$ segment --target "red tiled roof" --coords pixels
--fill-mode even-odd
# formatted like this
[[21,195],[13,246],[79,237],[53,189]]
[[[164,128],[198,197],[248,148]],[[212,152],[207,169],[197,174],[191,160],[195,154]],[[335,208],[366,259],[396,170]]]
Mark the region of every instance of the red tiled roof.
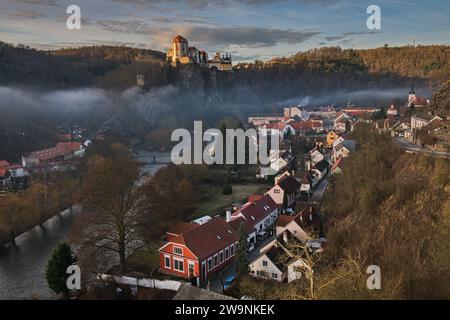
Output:
[[334,163],[331,169],[331,171],[332,171],[339,167],[343,167],[342,166],[344,159],[345,158],[338,158]]
[[297,131],[302,131],[313,130],[313,125],[311,121],[295,121],[288,123]]
[[245,205],[241,208],[232,214],[235,218],[241,213],[244,217],[250,224],[252,226],[256,225],[260,221],[279,207],[275,202],[270,195],[266,194],[260,199],[253,203],[249,203]]
[[292,194],[300,190],[301,185],[294,176],[288,176],[279,181],[278,185],[288,194]]
[[422,97],[415,96],[412,100],[411,103],[415,105],[428,105],[428,103],[427,99],[426,99]]
[[10,165],[9,162],[8,162],[4,160],[0,160],[0,167],[5,167]]
[[266,125],[266,129],[274,129],[283,130],[286,126],[287,124],[282,122],[278,122],[276,123],[270,123]]
[[178,222],[171,226],[167,232],[173,235],[179,235],[191,230],[199,226],[198,224],[185,222]]
[[241,223],[243,223],[245,229],[246,235],[248,235],[255,231],[255,230],[251,224],[247,222],[244,218],[240,217],[238,217],[228,223],[234,230],[239,231],[239,230]]
[[3,178],[6,174],[8,170],[6,167],[0,167],[0,178]]
[[213,219],[172,239],[171,242],[185,245],[200,261],[216,253],[225,247],[230,245],[238,241],[238,232],[233,228],[222,218],[213,218]]
[[278,218],[276,225],[276,226],[285,227],[292,221],[293,221],[295,217],[294,216],[284,215],[280,215]]
[[55,147],[41,150],[32,152],[31,155],[35,156],[37,158],[41,161],[45,161],[64,156],[69,155],[78,150],[79,150],[80,146],[81,146],[81,142],[59,142]]

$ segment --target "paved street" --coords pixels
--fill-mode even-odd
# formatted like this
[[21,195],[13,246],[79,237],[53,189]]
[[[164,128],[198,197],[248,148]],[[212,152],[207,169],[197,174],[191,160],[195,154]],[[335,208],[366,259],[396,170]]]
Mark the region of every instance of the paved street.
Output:
[[320,201],[324,194],[327,188],[328,184],[328,175],[314,188],[313,193],[310,199],[310,201],[315,202]]
[[411,152],[429,154],[434,157],[439,157],[450,158],[450,152],[437,152],[426,148],[422,148],[418,146],[403,138],[395,138],[396,142],[406,150]]

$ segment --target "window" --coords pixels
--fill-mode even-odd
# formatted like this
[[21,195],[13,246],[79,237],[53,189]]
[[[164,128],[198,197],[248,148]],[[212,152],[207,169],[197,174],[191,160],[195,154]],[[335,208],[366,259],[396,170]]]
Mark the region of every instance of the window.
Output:
[[266,267],[268,266],[268,262],[265,260],[263,260],[263,266]]
[[227,247],[225,250],[225,259],[228,259],[229,257],[229,250]]
[[230,256],[233,256],[234,254],[234,247],[233,243],[230,247]]
[[280,192],[280,190],[278,189],[274,189],[274,193],[277,194],[281,193]]
[[175,254],[182,255],[183,253],[183,252],[182,248],[178,247],[175,247],[174,245],[173,249],[173,253]]
[[217,266],[218,264],[218,257],[217,253],[214,257],[214,266]]
[[212,263],[212,258],[209,258],[208,261],[208,271],[209,271],[213,268]]
[[274,273],[272,273],[272,278],[277,279],[278,278],[278,274]]
[[221,251],[219,256],[220,258],[220,263],[223,263],[224,259],[224,253],[225,252]]
[[182,272],[184,271],[184,260],[181,260],[174,258],[174,270]]
[[164,256],[165,262],[165,268],[166,268],[170,269],[171,267],[170,258],[171,257],[166,255]]

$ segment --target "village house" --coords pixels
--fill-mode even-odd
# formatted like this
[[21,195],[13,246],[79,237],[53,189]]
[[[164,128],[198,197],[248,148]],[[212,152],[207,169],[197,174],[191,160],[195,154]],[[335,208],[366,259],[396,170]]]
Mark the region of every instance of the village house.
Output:
[[438,116],[428,115],[425,114],[420,116],[414,115],[411,117],[411,121],[410,128],[413,130],[417,130],[430,124],[435,121],[440,120],[440,121],[444,120],[442,118]]
[[282,122],[278,122],[274,123],[270,123],[259,126],[259,131],[261,135],[265,136],[276,135],[280,136],[281,140],[283,140],[285,136],[289,134],[291,135],[295,135],[296,133],[295,129],[289,124]]
[[342,166],[344,162],[344,158],[338,158],[334,163],[331,168],[330,170],[330,174],[333,175],[342,173]]
[[288,175],[279,180],[277,184],[269,190],[266,194],[270,195],[277,205],[281,206],[285,209],[291,207],[296,201],[299,198],[301,185],[299,181],[292,175]]
[[293,163],[294,159],[291,152],[287,150],[271,150],[269,160],[271,164],[267,167],[260,167],[256,174],[256,178],[262,179],[266,179],[270,175],[276,175],[283,172],[291,167],[292,163]]
[[372,116],[375,113],[380,111],[380,109],[379,108],[369,107],[364,107],[346,106],[342,111],[349,116],[354,117],[358,117],[366,115]]
[[303,107],[297,106],[293,107],[285,107],[284,110],[284,118],[287,119],[291,119],[296,117],[302,119],[308,119],[309,115],[307,110]]
[[17,189],[26,188],[26,178],[28,175],[28,173],[22,165],[18,164],[11,164],[4,160],[0,160],[0,192],[4,192],[11,191]]
[[408,108],[415,107],[420,108],[428,106],[430,102],[429,100],[422,97],[416,95],[416,92],[413,85],[410,91],[409,90],[408,100],[406,105]]
[[190,280],[198,285],[207,281],[210,276],[222,270],[227,266],[233,263],[238,243],[238,232],[222,218],[214,218],[209,221],[200,225],[192,223],[183,223],[175,225],[172,229],[167,232],[167,243],[159,249],[160,257],[160,268],[161,272]]
[[334,130],[336,130],[340,132],[346,132],[351,130],[351,125],[354,120],[353,118],[346,113],[341,111],[342,112],[340,112],[336,114],[336,118],[334,120]]
[[312,173],[313,179],[312,188],[316,185],[325,177],[328,172],[329,166],[329,164],[327,160],[322,160],[316,164],[308,171]]
[[341,134],[333,130],[332,130],[328,132],[326,138],[326,145],[327,147],[331,147],[333,146],[335,141],[341,137]]
[[293,237],[300,242],[301,245],[308,247],[311,241],[313,241],[314,237],[322,238],[323,234],[322,229],[322,224],[318,216],[318,209],[316,205],[308,204],[307,205],[299,204],[304,207],[296,214],[292,216],[286,215],[281,215],[277,221],[276,228],[277,239],[281,237],[286,244],[289,239]]
[[392,104],[391,105],[387,110],[386,113],[388,117],[390,116],[394,117],[398,115],[399,115],[399,113],[396,107]]
[[333,147],[332,161],[335,162],[338,158],[342,157],[343,158],[348,157],[349,153],[355,151],[356,147],[356,141],[354,140],[345,140],[342,142]]
[[56,163],[56,165],[61,162],[65,162],[70,161],[74,159],[83,157],[88,141],[84,144],[80,142],[59,142],[55,147],[36,151],[32,152],[27,156],[22,156],[22,165],[25,167],[31,167],[45,165],[50,165]]
[[248,123],[254,126],[259,127],[259,126],[273,122],[280,122],[284,120],[285,120],[283,116],[275,115],[262,115],[260,116],[250,116],[248,119]]
[[249,263],[249,267],[250,275],[257,278],[274,280],[275,281],[281,282],[285,281],[290,282],[301,278],[305,268],[307,268],[307,265],[303,259],[295,256],[287,249],[283,245],[280,241],[277,240],[261,250],[262,253]]
[[312,182],[314,179],[314,178],[310,172],[308,170],[303,176],[300,181],[301,186],[300,191],[301,195],[307,196],[309,198],[310,195],[312,191]]
[[281,206],[274,201],[272,197],[268,193],[256,201],[251,203],[248,203],[231,214],[230,221],[231,222],[238,218],[243,218],[249,226],[248,228],[251,228],[255,230],[255,236],[248,239],[249,243],[255,243],[258,235],[262,235],[265,231],[266,232],[272,233],[273,228],[276,220],[281,210]]
[[317,146],[316,146],[308,152],[309,157],[312,164],[313,165],[314,165],[321,161],[325,159],[325,155],[321,152]]

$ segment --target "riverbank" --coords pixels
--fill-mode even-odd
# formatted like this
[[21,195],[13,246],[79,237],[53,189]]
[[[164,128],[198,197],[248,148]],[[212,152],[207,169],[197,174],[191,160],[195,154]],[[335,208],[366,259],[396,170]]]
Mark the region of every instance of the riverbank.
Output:
[[37,226],[22,234],[16,237],[17,247],[9,245],[0,248],[0,300],[9,299],[55,299],[59,298],[48,288],[44,274],[46,266],[51,255],[57,244],[66,240],[74,220],[79,211],[79,207],[76,207],[71,210],[65,210],[45,221],[41,226]]

